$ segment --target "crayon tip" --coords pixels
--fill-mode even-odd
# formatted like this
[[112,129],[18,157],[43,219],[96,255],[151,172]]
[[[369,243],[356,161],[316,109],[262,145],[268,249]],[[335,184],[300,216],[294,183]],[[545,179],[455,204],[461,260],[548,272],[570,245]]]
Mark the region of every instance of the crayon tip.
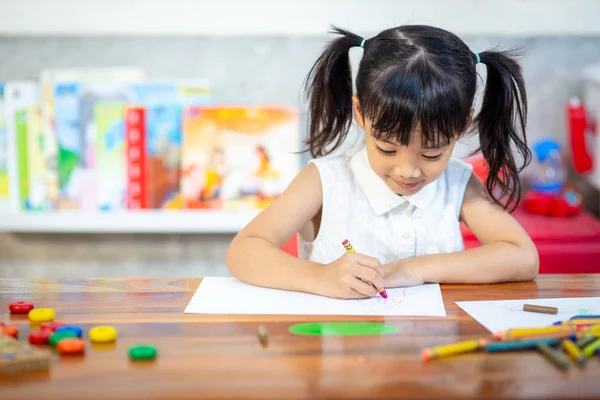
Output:
[[430,349],[422,349],[420,353],[421,357],[422,360],[426,361],[430,359],[432,355]]
[[387,299],[388,297],[387,293],[385,289],[384,289],[380,291],[380,294],[382,297]]

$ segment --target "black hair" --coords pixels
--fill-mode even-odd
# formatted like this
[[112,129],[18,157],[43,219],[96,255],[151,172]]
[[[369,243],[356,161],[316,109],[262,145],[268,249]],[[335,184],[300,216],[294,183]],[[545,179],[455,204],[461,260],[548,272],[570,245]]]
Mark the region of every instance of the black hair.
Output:
[[[353,47],[362,45],[364,52],[357,72],[356,88],[361,114],[372,121],[374,138],[393,141],[401,145],[408,145],[416,126],[420,123],[424,143],[435,144],[459,138],[468,131],[479,132],[480,146],[474,153],[481,151],[489,167],[489,174],[484,186],[494,202],[512,210],[518,204],[521,192],[518,173],[532,160],[525,136],[527,102],[524,79],[514,51],[489,50],[479,53],[479,61],[487,66],[487,77],[481,109],[468,127],[477,84],[477,57],[459,37],[443,29],[422,25],[407,25],[386,30],[365,41],[361,36],[333,26],[333,32],[340,36],[328,44],[307,75],[305,88],[309,103],[309,136],[306,142],[313,157],[324,156],[339,147],[345,140],[352,121],[352,77],[348,51]],[[518,166],[510,145],[515,147],[522,157],[522,164]],[[496,197],[495,188],[501,189]]]

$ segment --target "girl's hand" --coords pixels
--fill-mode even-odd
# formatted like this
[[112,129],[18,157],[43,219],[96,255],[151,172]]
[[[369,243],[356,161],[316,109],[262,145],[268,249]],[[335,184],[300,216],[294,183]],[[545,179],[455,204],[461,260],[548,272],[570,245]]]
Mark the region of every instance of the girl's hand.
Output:
[[377,259],[353,252],[354,253],[346,253],[335,261],[331,263],[319,268],[317,291],[318,294],[335,298],[352,299],[356,299],[372,297],[378,295],[378,290],[383,289],[384,277],[382,266]]
[[414,258],[394,261],[383,266],[385,280],[384,281],[385,286],[390,288],[397,287],[403,287],[416,286],[424,284],[424,280],[422,276],[418,271],[418,268],[414,268],[419,264],[419,258]]

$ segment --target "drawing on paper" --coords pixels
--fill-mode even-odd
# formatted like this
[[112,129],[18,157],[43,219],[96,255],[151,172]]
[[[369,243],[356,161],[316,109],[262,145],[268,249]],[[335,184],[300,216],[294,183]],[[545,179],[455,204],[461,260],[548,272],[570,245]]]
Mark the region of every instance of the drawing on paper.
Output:
[[[571,308],[560,308],[558,314],[581,315],[595,315],[589,308],[581,307],[573,307]],[[513,306],[501,306],[500,309],[512,313],[527,313],[523,309],[523,305],[515,305]]]
[[[394,288],[386,289],[389,296],[387,300],[378,295],[364,300],[345,300],[326,297],[313,294],[258,287],[244,283],[234,278],[208,277],[203,279],[186,309],[186,313],[220,314],[301,315],[346,315],[379,316],[446,316],[439,285],[435,284],[404,288]],[[217,297],[221,298],[217,303],[213,300]],[[222,293],[228,293],[223,299]]]
[[[558,321],[567,320],[577,315],[600,315],[600,297],[583,297],[581,298],[559,298],[481,301],[456,302],[457,305],[492,333],[504,330],[522,327],[542,327],[551,325]],[[536,313],[523,311],[523,304],[530,304],[556,307],[558,310],[557,314],[550,314]]]
[[389,295],[387,299],[379,296],[372,298],[361,300],[357,302],[367,309],[375,314],[380,314],[384,311],[387,311],[396,307],[402,304],[406,298],[407,294],[407,288],[404,288],[396,294],[391,295],[388,291]]

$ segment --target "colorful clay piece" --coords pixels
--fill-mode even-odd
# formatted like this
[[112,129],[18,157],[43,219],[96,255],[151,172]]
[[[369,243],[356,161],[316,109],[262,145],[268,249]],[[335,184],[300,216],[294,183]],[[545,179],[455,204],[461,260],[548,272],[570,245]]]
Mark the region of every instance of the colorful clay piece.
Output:
[[84,341],[80,339],[76,338],[67,338],[58,342],[57,347],[58,352],[62,355],[74,355],[81,354],[84,352],[86,345]]
[[90,341],[97,343],[107,343],[114,342],[117,337],[117,331],[114,327],[110,326],[98,326],[90,329],[89,334]]
[[41,329],[42,329],[51,330],[49,331],[55,332],[57,328],[61,327],[66,325],[67,324],[61,321],[51,321],[49,322],[45,322],[41,324]]
[[9,309],[11,313],[16,314],[28,314],[33,308],[34,310],[34,304],[30,302],[24,301],[17,301],[9,304]]
[[19,329],[17,326],[13,326],[9,325],[2,328],[2,335],[11,337],[16,338],[17,338],[19,333]]
[[45,329],[40,329],[42,330],[37,330],[30,332],[29,337],[29,343],[37,345],[48,344],[49,339],[53,332],[49,330]]
[[129,349],[129,357],[134,360],[145,360],[154,359],[157,354],[157,350],[154,346],[144,345],[137,345],[139,346],[134,346]]
[[40,308],[38,309],[34,309],[29,312],[29,319],[34,322],[42,322],[53,321],[55,317],[55,313],[53,309],[47,308]]
[[1,321],[0,322],[0,328],[1,328],[5,327],[5,323]]
[[57,346],[57,344],[61,341],[65,339],[72,338],[77,338],[76,333],[72,331],[66,331],[62,332],[56,332],[51,335],[49,339],[49,343],[53,346]]
[[81,338],[82,334],[82,329],[79,327],[75,325],[63,325],[65,326],[61,326],[56,329],[55,332],[60,332],[71,331],[75,333],[78,338]]

